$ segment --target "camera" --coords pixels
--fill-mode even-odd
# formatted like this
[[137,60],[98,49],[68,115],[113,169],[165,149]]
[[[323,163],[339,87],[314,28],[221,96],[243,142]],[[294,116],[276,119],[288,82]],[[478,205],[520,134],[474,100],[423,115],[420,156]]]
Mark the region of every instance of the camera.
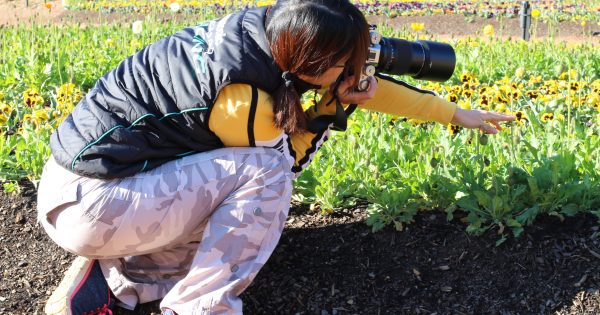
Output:
[[411,41],[394,38],[389,38],[383,37],[378,33],[375,25],[370,25],[370,45],[367,60],[361,74],[357,90],[364,91],[368,89],[369,85],[368,77],[373,76],[377,72],[395,75],[403,75],[407,74],[417,79],[442,82],[448,80],[452,75],[454,71],[456,62],[456,56],[454,50],[451,45],[443,43],[425,40]]

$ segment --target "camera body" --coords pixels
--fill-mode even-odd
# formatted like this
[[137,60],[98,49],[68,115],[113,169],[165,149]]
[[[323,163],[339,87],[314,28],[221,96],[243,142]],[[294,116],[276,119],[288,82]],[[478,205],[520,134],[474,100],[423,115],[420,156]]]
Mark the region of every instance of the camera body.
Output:
[[403,75],[407,74],[417,79],[442,82],[448,80],[454,72],[456,61],[456,56],[454,50],[451,45],[443,43],[423,40],[415,41],[409,41],[400,39],[383,37],[378,33],[375,25],[370,25],[370,42],[368,56],[361,74],[357,90],[364,91],[368,89],[369,85],[368,77],[375,75],[378,72],[395,75]]

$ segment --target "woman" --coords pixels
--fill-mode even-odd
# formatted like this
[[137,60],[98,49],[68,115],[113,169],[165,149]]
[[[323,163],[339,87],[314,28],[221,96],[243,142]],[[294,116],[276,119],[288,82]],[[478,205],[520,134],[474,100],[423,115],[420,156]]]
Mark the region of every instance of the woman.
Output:
[[[355,90],[358,78],[349,74],[359,73],[364,63],[369,43],[368,25],[363,15],[348,0],[282,0],[272,7],[247,10],[196,27],[188,28],[155,43],[123,61],[118,67],[101,78],[51,137],[52,156],[45,167],[38,191],[38,219],[51,238],[66,250],[79,255],[45,306],[48,314],[109,313],[115,302],[132,310],[137,304],[162,298],[161,308],[164,313],[242,313],[242,303],[238,296],[251,282],[273,251],[281,234],[290,204],[292,181],[308,164],[334,127],[344,128],[339,104],[359,104],[360,108],[477,128],[487,133],[496,133],[499,123],[513,118],[495,113],[459,109],[435,95],[384,76],[370,79],[369,89],[361,92]],[[308,90],[322,88],[323,93],[320,103],[304,112],[300,105],[300,95]]]

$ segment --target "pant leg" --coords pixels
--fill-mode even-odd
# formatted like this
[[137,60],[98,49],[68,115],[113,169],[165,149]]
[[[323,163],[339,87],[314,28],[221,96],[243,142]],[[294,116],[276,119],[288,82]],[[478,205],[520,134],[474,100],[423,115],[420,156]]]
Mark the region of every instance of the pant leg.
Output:
[[238,295],[244,291],[271,255],[278,242],[288,214],[292,190],[291,177],[288,166],[264,167],[272,163],[265,164],[262,155],[249,156],[245,162],[244,173],[255,175],[243,179],[244,183],[223,201],[210,217],[198,250],[193,260],[189,273],[170,290],[161,303],[161,308],[169,308],[180,314],[242,314],[242,303]]
[[[129,301],[135,306],[135,298],[142,302],[161,298],[179,279],[175,276],[167,279],[165,270],[182,268],[185,264],[185,258],[169,255],[167,251],[177,251],[189,243],[202,239],[202,232],[211,213],[235,191],[251,177],[263,182],[266,176],[256,176],[257,169],[270,174],[278,173],[277,179],[290,182],[289,165],[282,155],[273,149],[251,148],[225,148],[182,158],[165,164],[153,170],[123,179],[103,180],[80,177],[49,161],[41,180],[38,195],[38,218],[50,237],[61,246],[78,255],[101,259],[101,265],[113,292],[123,292],[123,297],[137,295]],[[157,264],[153,271],[146,269],[134,276],[132,270],[143,268],[143,264],[136,267],[135,262],[145,261],[147,265]],[[246,165],[247,160],[261,162],[253,168]],[[148,255],[145,259],[130,257]],[[171,261],[164,257],[177,257]]]
[[103,259],[99,260],[102,270],[113,293],[119,300],[118,304],[122,307],[133,310],[138,303],[143,303],[160,299],[166,295],[174,286],[177,282],[184,278],[189,269],[200,242],[191,242],[171,249],[166,249],[159,252],[113,259]]

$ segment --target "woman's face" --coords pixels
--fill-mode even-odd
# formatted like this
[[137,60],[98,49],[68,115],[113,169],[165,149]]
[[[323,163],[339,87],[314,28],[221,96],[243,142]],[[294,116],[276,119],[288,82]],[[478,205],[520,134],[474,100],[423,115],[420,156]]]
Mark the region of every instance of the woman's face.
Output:
[[323,87],[327,87],[334,83],[339,77],[343,73],[345,66],[346,61],[347,62],[348,58],[344,58],[336,63],[336,64],[328,69],[322,75],[318,76],[298,75],[299,78],[309,83]]

